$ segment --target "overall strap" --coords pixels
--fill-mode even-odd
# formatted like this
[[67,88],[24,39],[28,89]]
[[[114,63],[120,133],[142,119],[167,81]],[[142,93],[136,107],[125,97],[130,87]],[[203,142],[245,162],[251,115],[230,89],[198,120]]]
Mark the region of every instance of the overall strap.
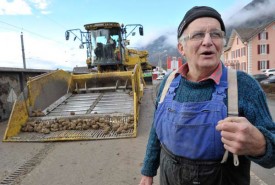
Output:
[[222,73],[219,84],[215,84],[215,90],[212,94],[212,100],[216,100],[223,101],[226,96],[226,91],[228,88],[228,75],[227,68],[223,68],[222,71]]
[[[237,71],[232,69],[227,68],[229,69],[227,70],[228,78],[228,117],[233,116],[238,116],[238,95],[237,78]],[[239,161],[238,156],[239,155],[233,154],[234,165],[237,166],[239,165]],[[227,149],[225,152],[222,160],[221,163],[223,163],[227,161],[229,151]]]
[[237,74],[236,70],[230,69],[228,69],[228,100],[229,100],[230,97],[230,101],[228,101],[228,111],[228,116],[238,116],[238,95],[237,78]]
[[171,73],[169,75],[166,81],[165,85],[163,89],[159,103],[162,103],[170,86],[170,85],[175,77],[175,75],[177,72],[177,70],[176,70]]

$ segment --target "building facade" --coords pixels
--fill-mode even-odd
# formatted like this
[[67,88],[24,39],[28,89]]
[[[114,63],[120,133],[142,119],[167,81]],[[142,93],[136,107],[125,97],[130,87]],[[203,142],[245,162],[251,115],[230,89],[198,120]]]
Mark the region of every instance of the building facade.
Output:
[[231,68],[244,71],[251,75],[261,73],[261,70],[266,69],[275,68],[275,52],[271,51],[275,49],[275,20],[274,20],[260,27],[256,28],[237,28],[232,31],[227,45],[224,50],[223,55],[223,61],[225,65]]
[[182,67],[182,58],[180,57],[174,57],[168,56],[167,59],[167,72],[169,73],[175,70],[177,70],[181,65]]

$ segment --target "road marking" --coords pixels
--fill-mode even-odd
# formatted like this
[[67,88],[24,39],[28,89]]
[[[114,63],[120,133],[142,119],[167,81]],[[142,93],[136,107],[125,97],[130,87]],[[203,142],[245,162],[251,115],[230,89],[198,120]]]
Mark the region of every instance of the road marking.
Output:
[[257,176],[254,172],[250,171],[250,174],[251,180],[255,180],[259,185],[269,185],[266,183]]

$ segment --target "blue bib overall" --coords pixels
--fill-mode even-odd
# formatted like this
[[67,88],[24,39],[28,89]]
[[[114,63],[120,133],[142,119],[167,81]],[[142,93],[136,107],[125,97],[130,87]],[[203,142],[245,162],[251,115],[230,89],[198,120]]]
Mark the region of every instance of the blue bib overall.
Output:
[[188,159],[201,160],[221,160],[224,153],[223,143],[221,141],[221,137],[220,132],[215,129],[218,121],[224,119],[227,115],[227,108],[223,101],[226,96],[227,82],[227,71],[225,67],[219,84],[215,86],[215,90],[212,95],[212,99],[204,102],[187,102],[181,103],[173,100],[175,95],[175,89],[179,86],[181,75],[174,78],[162,103],[159,104],[156,111],[154,125],[156,129],[156,132],[161,143],[163,145],[176,156],[184,157]]
[[[221,139],[220,132],[215,129],[218,121],[224,119],[227,115],[227,108],[223,101],[226,96],[227,82],[227,69],[223,68],[220,84],[216,85],[211,100],[202,102],[187,102],[181,103],[173,100],[175,95],[175,91],[180,84],[181,75],[178,75],[172,82],[165,97],[163,102],[158,104],[155,114],[154,125],[158,137],[162,146],[160,158],[160,185],[191,185],[195,184],[212,185],[249,185],[250,179],[250,162],[245,156],[239,156],[240,164],[237,168],[232,162],[228,162],[221,164],[221,160],[225,151]],[[229,161],[233,160],[231,155]]]

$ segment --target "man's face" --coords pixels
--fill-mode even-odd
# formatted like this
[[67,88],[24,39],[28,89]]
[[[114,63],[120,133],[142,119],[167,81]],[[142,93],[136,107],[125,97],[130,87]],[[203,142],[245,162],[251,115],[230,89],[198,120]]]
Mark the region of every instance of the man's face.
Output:
[[185,30],[179,41],[178,48],[179,52],[186,57],[189,66],[195,70],[200,70],[211,69],[216,68],[220,60],[220,55],[221,57],[224,42],[223,35],[224,34],[221,30],[221,27],[219,21],[213,18],[207,17],[202,18],[198,18],[191,22]]

